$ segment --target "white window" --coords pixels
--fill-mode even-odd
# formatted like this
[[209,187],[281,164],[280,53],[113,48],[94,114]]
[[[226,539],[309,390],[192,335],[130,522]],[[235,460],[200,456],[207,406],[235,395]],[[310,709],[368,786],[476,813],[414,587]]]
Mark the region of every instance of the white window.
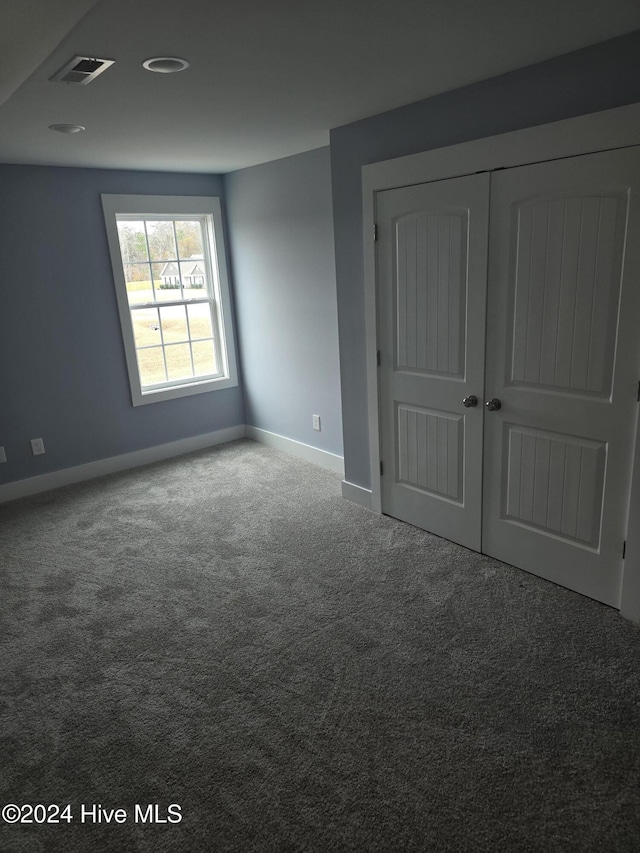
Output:
[[134,406],[238,385],[220,201],[217,197],[188,197],[103,195],[102,200],[109,243],[132,396]]

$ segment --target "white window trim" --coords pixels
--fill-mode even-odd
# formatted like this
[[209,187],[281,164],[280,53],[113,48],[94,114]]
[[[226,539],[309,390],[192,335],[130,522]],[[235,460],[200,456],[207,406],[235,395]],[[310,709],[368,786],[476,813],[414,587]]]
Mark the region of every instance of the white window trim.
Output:
[[[138,406],[238,386],[238,381],[229,282],[221,204],[219,197],[132,195],[110,195],[101,195],[107,233],[133,405]],[[133,329],[116,221],[117,214],[136,215],[148,218],[156,215],[181,217],[186,216],[207,216],[208,236],[211,248],[210,258],[214,273],[212,285],[220,332],[220,348],[224,368],[220,377],[185,382],[173,386],[142,390],[139,375]]]

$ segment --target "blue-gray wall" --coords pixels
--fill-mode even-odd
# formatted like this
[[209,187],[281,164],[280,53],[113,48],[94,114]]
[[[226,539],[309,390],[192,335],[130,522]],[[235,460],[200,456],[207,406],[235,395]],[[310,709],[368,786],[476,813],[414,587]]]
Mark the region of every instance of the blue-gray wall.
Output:
[[[101,193],[192,195],[222,195],[222,180],[217,176],[0,165],[0,425],[0,445],[4,445],[9,462],[0,466],[0,484],[244,423],[242,394],[239,387],[133,408],[131,398],[100,197]],[[47,454],[36,457],[31,456],[29,438],[43,437]]]
[[[342,456],[342,438],[330,162],[328,147],[225,175],[225,189],[231,247],[232,270],[239,321],[239,345],[244,383],[246,423]],[[313,413],[321,415],[322,432],[312,430]]]
[[367,164],[640,101],[640,31],[585,49],[332,130],[331,135],[331,152],[344,430],[345,478],[351,482],[366,487],[370,485],[365,348],[365,323],[362,226],[361,167]]

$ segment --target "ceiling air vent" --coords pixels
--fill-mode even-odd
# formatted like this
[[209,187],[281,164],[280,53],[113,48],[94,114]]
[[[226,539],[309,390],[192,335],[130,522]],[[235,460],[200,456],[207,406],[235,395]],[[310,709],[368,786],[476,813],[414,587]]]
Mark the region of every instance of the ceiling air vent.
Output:
[[101,59],[93,57],[79,56],[75,56],[50,78],[50,81],[72,83],[86,85],[92,81],[99,75],[109,67],[114,64],[114,60]]

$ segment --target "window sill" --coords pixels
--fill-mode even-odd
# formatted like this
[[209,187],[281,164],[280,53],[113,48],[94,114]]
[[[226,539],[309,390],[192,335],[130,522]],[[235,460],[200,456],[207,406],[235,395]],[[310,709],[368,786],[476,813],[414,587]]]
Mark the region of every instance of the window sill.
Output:
[[142,392],[138,387],[132,387],[132,402],[134,407],[215,391],[238,386],[238,380],[230,377],[223,377],[204,381],[187,383],[172,387],[166,387]]

